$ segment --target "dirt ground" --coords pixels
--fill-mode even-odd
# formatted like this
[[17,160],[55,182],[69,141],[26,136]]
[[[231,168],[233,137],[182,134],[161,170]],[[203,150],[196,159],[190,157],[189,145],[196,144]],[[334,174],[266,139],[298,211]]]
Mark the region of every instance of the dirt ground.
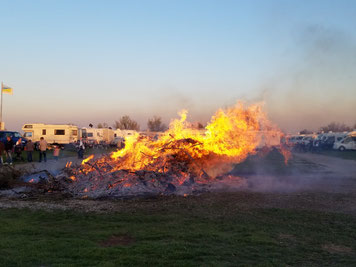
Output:
[[[296,173],[287,176],[283,175],[278,176],[266,175],[250,175],[243,178],[248,182],[244,187],[231,189],[227,188],[197,195],[183,196],[161,196],[122,200],[96,200],[68,198],[61,196],[45,194],[39,198],[14,199],[0,198],[0,208],[19,208],[40,209],[52,211],[57,210],[76,210],[84,212],[96,212],[100,213],[115,212],[130,212],[134,213],[139,211],[152,212],[183,206],[187,209],[199,207],[203,203],[202,208],[206,209],[210,205],[222,204],[221,208],[227,212],[234,212],[242,209],[245,210],[263,208],[278,208],[287,209],[310,210],[351,214],[356,215],[356,161],[311,154],[297,154],[293,156],[299,160],[311,162],[320,167],[317,173],[305,174]],[[58,163],[46,163],[53,168],[65,164],[68,160]],[[36,169],[44,168],[44,164],[37,164]]]
[[320,165],[332,174],[342,177],[345,177],[356,178],[356,161],[354,160],[350,160],[322,155],[310,153],[297,153],[296,156]]

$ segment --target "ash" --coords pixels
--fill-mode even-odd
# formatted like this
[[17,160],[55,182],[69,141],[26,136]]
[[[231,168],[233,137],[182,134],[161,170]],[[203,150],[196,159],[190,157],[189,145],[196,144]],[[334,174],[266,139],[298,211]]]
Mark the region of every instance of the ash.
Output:
[[171,172],[165,173],[142,170],[133,172],[128,170],[104,171],[97,168],[96,171],[85,172],[85,167],[81,166],[72,166],[74,167],[64,169],[55,179],[57,184],[61,184],[60,188],[75,197],[96,199],[107,198],[124,198],[141,197],[159,195],[196,195],[205,192],[225,190],[231,188],[231,184],[238,186],[242,186],[246,184],[245,180],[239,177],[229,176],[224,176],[212,179],[204,174],[200,175],[180,172],[176,173]]

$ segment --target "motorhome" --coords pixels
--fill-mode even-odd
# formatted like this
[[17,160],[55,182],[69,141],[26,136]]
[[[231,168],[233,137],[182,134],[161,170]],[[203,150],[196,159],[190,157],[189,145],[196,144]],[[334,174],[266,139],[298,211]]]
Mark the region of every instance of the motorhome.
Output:
[[125,130],[118,129],[114,130],[114,137],[126,138],[126,137],[134,135],[139,132],[135,131],[137,130]]
[[85,128],[81,128],[81,132],[80,136],[87,142],[91,143],[96,144],[104,143],[109,144],[114,140],[114,132],[112,129],[106,128],[89,128],[83,127]]
[[23,125],[22,129],[24,132],[24,137],[28,139],[32,140],[32,142],[39,142],[41,137],[44,137],[48,144],[62,144],[60,145],[69,144],[78,141],[78,127],[74,125],[68,124],[54,124],[32,123],[28,123]]

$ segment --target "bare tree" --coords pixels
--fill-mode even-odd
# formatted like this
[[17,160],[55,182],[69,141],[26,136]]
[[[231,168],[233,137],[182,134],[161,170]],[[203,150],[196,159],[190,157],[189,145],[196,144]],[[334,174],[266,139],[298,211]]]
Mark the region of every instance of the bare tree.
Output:
[[309,130],[305,129],[304,129],[298,133],[303,134],[312,134],[313,132]]
[[157,116],[152,117],[154,118],[149,119],[147,123],[147,128],[148,126],[149,131],[154,132],[159,132],[164,131],[168,128],[167,127],[162,121],[161,117]]
[[199,129],[203,129],[206,127],[200,122],[198,122],[197,127]]
[[99,123],[97,126],[97,128],[108,128],[108,124],[106,123]]
[[125,115],[121,117],[119,121],[115,121],[114,127],[115,129],[128,130],[137,130],[137,132],[140,128],[139,124],[135,121],[131,119],[128,115]]
[[327,132],[331,131],[334,132],[338,132],[351,131],[351,128],[343,123],[339,123],[333,122],[325,126],[321,127],[320,130],[321,131]]

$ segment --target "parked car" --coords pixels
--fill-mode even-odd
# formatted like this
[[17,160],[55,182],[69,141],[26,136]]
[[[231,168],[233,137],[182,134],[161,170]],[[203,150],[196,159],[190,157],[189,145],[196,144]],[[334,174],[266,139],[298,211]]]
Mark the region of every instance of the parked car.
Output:
[[27,142],[27,139],[20,134],[19,132],[13,131],[0,131],[0,141],[4,143],[5,143],[7,139],[7,136],[10,136],[15,144],[19,139],[20,138],[22,138],[22,146],[24,147]]
[[300,142],[300,143],[304,145],[308,145],[313,142],[314,138],[314,136],[312,135],[308,135],[304,136]]
[[349,150],[356,150],[356,136],[347,136],[342,140],[334,143],[333,148],[334,149],[342,151]]
[[323,135],[321,139],[321,148],[324,149],[332,149],[335,142],[342,141],[340,140],[344,139],[346,135],[347,137],[347,133],[328,133]]
[[304,136],[305,135],[298,135],[294,136],[290,136],[288,139],[287,137],[287,144],[293,146],[300,143],[302,140]]

